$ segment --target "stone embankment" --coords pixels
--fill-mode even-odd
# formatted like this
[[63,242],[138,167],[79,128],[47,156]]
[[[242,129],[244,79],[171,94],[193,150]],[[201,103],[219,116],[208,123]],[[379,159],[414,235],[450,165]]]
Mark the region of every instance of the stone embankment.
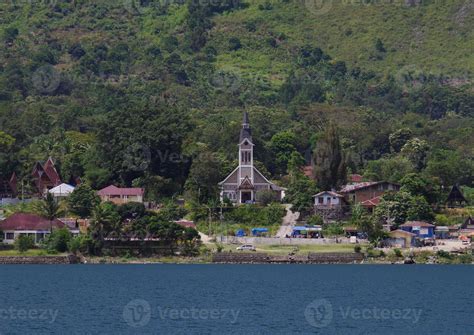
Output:
[[0,264],[4,265],[9,264],[45,264],[49,265],[62,264],[75,264],[79,262],[78,258],[72,254],[68,256],[34,256],[30,257],[26,256],[8,256],[0,257]]
[[245,264],[278,263],[290,263],[313,264],[342,264],[359,263],[364,260],[364,255],[360,253],[310,253],[307,255],[271,255],[264,253],[237,253],[228,252],[224,253],[215,253],[212,258],[213,263]]

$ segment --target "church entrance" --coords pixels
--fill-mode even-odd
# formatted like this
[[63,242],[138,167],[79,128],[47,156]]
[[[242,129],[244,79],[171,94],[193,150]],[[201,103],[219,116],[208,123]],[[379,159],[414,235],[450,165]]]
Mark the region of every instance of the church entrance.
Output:
[[245,191],[241,191],[241,203],[246,204],[244,203],[251,202],[253,200],[252,197],[252,192]]

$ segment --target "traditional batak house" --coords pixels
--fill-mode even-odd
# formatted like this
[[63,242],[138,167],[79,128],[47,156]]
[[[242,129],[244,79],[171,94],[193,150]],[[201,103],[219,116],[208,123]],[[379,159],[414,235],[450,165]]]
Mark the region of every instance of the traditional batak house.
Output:
[[219,185],[221,190],[220,195],[221,201],[227,198],[232,202],[236,204],[240,204],[253,203],[257,202],[258,198],[257,194],[261,191],[271,191],[275,192],[277,200],[281,200],[283,196],[283,189],[274,184],[264,177],[254,166],[254,157],[253,153],[254,147],[248,113],[245,111],[239,142],[239,166],[226,178]]
[[464,207],[468,205],[468,201],[467,200],[463,194],[460,187],[458,185],[454,185],[451,190],[449,194],[447,199],[446,204],[449,208],[453,208]]
[[9,180],[4,180],[0,178],[0,199],[7,198],[7,199],[11,199],[16,197],[18,193],[17,184],[17,178],[15,173],[13,173]]
[[35,165],[32,174],[33,179],[39,195],[43,196],[51,189],[61,184],[62,182],[58,172],[57,171],[54,163],[51,157],[50,157],[43,166],[39,161]]

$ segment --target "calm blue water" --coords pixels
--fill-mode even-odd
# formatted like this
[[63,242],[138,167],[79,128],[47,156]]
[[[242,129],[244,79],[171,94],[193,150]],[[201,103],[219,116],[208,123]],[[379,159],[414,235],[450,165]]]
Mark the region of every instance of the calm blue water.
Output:
[[474,334],[474,266],[440,266],[260,265],[80,265],[76,266],[0,266],[0,334],[234,334]]

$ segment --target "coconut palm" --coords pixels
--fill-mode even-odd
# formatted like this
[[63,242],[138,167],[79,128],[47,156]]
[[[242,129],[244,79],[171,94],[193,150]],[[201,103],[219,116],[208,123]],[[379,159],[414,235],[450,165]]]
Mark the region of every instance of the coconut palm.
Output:
[[45,198],[38,202],[36,209],[37,214],[49,220],[50,222],[50,230],[52,234],[53,228],[53,221],[59,217],[63,212],[60,205],[54,198],[52,194],[48,192]]

